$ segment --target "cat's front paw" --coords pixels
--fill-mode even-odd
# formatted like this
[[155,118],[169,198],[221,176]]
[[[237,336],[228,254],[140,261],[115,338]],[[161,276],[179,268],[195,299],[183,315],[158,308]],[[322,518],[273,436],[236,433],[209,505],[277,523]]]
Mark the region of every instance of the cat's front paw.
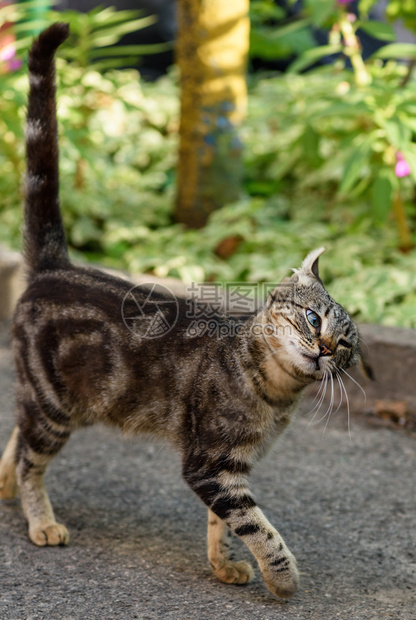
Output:
[[214,573],[219,580],[228,584],[238,584],[240,585],[249,583],[254,578],[254,572],[252,567],[248,562],[242,561],[237,562],[227,561],[217,568],[211,565]]
[[29,529],[29,536],[32,542],[38,546],[49,546],[66,545],[69,541],[69,534],[67,529],[64,525],[56,523],[52,523],[44,526],[37,526]]
[[262,573],[266,584],[268,588],[275,596],[286,599],[290,598],[294,595],[298,588],[299,582],[299,574],[297,569],[296,560],[292,553],[286,549],[284,555],[271,559],[268,563],[261,566]]

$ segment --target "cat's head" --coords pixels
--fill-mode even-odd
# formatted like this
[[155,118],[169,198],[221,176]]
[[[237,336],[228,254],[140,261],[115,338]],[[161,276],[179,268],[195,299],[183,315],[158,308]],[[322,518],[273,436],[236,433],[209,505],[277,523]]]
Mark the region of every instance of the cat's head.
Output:
[[326,250],[321,247],[309,253],[299,269],[295,269],[292,276],[284,279],[270,294],[266,304],[267,323],[275,326],[277,337],[267,337],[268,345],[278,351],[279,359],[292,366],[297,373],[313,380],[320,380],[328,373],[334,374],[340,370],[359,364],[364,374],[373,379],[371,368],[364,359],[360,347],[359,330],[344,308],[332,299],[326,290],[319,276],[318,263],[319,256]]

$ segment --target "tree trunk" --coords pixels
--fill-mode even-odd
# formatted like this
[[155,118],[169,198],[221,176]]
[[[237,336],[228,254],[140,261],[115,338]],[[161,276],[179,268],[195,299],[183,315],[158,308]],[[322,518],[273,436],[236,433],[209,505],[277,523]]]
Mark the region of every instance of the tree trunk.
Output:
[[181,113],[179,159],[175,220],[195,228],[203,226],[211,212],[239,198],[242,172],[242,145],[238,135],[238,128],[246,112],[247,94],[245,78],[249,40],[248,0],[178,0],[178,24],[177,59],[180,71],[181,89]]

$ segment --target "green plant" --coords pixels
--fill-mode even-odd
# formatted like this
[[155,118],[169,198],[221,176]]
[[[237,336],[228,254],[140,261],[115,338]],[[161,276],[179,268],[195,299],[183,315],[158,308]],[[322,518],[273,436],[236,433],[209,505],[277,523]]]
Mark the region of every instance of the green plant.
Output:
[[[389,0],[386,12],[387,17],[392,21],[402,19],[406,27],[416,33],[416,0]],[[376,0],[372,0],[372,4],[374,4]]]
[[[136,64],[140,56],[163,51],[169,48],[169,44],[133,45],[121,45],[115,46],[125,34],[145,28],[155,22],[156,18],[152,16],[141,17],[142,12],[134,10],[122,10],[118,11],[113,7],[104,8],[98,7],[86,13],[82,13],[70,10],[58,12],[49,10],[50,0],[31,0],[27,2],[8,5],[0,8],[0,25],[9,24],[17,38],[14,44],[16,51],[22,54],[26,53],[33,39],[32,32],[39,32],[52,22],[57,21],[69,22],[71,31],[70,37],[60,50],[60,56],[85,68],[93,64],[97,70],[102,71],[127,65]],[[35,8],[38,12],[39,18],[34,20]]]
[[[171,222],[177,148],[178,96],[175,73],[154,84],[143,84],[136,70],[97,72],[95,65],[81,68],[75,60],[58,59],[61,166],[61,200],[71,255],[119,268],[198,281],[276,281],[296,267],[310,248],[327,245],[330,259],[323,262],[323,277],[331,292],[359,320],[416,327],[416,251],[414,247],[416,220],[414,183],[415,161],[414,151],[416,86],[412,80],[401,87],[407,66],[373,59],[366,66],[372,82],[360,86],[341,62],[302,74],[293,73],[269,79],[255,79],[250,86],[248,118],[242,135],[245,143],[245,198],[215,213],[204,230],[187,230]],[[27,87],[26,71],[21,70],[0,74],[0,133],[4,139],[0,143],[0,241],[19,248],[21,219],[21,178],[24,168],[23,128]],[[398,149],[408,165],[406,177],[396,175]],[[399,223],[404,221],[410,242],[405,249]]]
[[[360,44],[355,35],[358,28],[388,45],[395,40],[395,33],[389,22],[370,20],[370,11],[379,0],[358,0],[358,17],[349,10],[352,0],[304,0],[302,7],[296,6],[296,12],[291,10],[296,3],[290,0],[283,7],[275,4],[273,0],[252,0],[250,4],[250,14],[252,26],[250,41],[250,56],[266,60],[287,59],[296,56],[292,69],[301,70],[306,69],[325,57],[341,54],[350,59],[357,77],[365,81],[368,77],[362,62]],[[416,31],[416,0],[389,0],[386,7],[386,18],[391,22],[403,20],[407,28]],[[390,44],[382,52],[385,58],[415,58],[415,47],[409,44]],[[317,28],[329,33],[327,44],[318,46],[312,31]]]
[[274,0],[251,0],[250,5],[250,18],[251,22],[250,41],[250,56],[254,58],[260,58],[264,60],[288,59],[295,55],[301,54],[315,46],[316,42],[310,29],[310,19],[306,18],[292,18],[288,10],[275,4]]
[[70,37],[60,52],[61,57],[74,62],[79,66],[85,68],[93,64],[96,70],[101,71],[137,63],[138,58],[143,55],[164,51],[170,47],[166,44],[136,45],[115,45],[125,34],[145,28],[157,20],[154,16],[140,17],[142,11],[130,10],[116,10],[112,7],[104,8],[98,7],[84,14],[76,11],[51,12],[48,17],[48,21],[67,21],[70,25]]
[[[136,217],[145,225],[166,224],[169,219],[170,197],[172,191],[176,138],[178,105],[175,86],[172,80],[166,80],[164,93],[147,85],[148,96],[144,95],[138,72],[109,70],[119,52],[112,47],[106,61],[83,66],[84,62],[89,62],[126,31],[144,24],[142,20],[133,24],[130,20],[134,13],[126,12],[116,15],[111,8],[100,11],[95,10],[88,15],[70,15],[80,49],[68,59],[59,58],[57,62],[58,82],[62,85],[63,93],[59,100],[59,118],[63,136],[61,142],[61,189],[64,205],[64,215],[70,243],[74,249],[80,248],[92,257],[102,255],[101,236],[104,222],[114,214],[113,222],[125,222]],[[0,240],[16,243],[20,235],[21,211],[21,195],[19,190],[24,169],[24,153],[23,132],[27,87],[27,71],[20,69],[0,74],[0,133],[4,138],[0,143],[1,196],[0,201]],[[14,30],[20,32],[20,20],[33,3],[27,3],[23,6],[7,7],[7,12],[0,8],[0,19],[17,20]],[[116,256],[123,251],[123,244],[111,248],[110,255]],[[19,50],[30,44],[29,37],[16,43]],[[60,14],[60,19],[67,19],[66,14]],[[50,18],[54,21],[57,16],[51,13]]]
[[[414,183],[416,176],[416,147],[413,141],[416,130],[414,120],[416,88],[413,83],[404,89],[399,87],[404,68],[390,65],[385,67],[374,67],[372,86],[364,89],[356,86],[349,73],[328,68],[302,76],[290,75],[260,82],[258,88],[261,93],[261,106],[252,96],[252,116],[249,122],[258,122],[263,113],[269,120],[258,144],[248,144],[254,150],[249,167],[248,190],[266,194],[281,188],[285,184],[294,184],[305,191],[317,191],[352,203],[358,199],[366,199],[369,211],[376,225],[381,225],[391,216],[398,193],[410,215],[415,194]],[[413,242],[409,239],[411,223],[406,214],[401,223],[399,245],[405,249]],[[398,178],[396,168],[398,151],[403,154],[409,165],[410,177]]]
[[[416,326],[414,307],[416,292],[416,250],[405,255],[397,251],[398,235],[390,212],[376,215],[367,191],[357,194],[337,193],[347,158],[354,147],[349,130],[357,131],[360,115],[340,116],[324,113],[331,106],[344,104],[339,87],[349,75],[327,69],[306,75],[259,81],[251,87],[249,116],[245,127],[246,189],[252,196],[217,212],[202,231],[186,230],[170,221],[177,143],[178,101],[176,81],[171,76],[156,84],[141,84],[136,71],[110,72],[104,76],[91,69],[85,71],[62,60],[57,64],[60,83],[59,110],[61,133],[61,199],[71,254],[119,268],[198,281],[275,281],[289,272],[313,246],[327,245],[331,260],[323,262],[323,276],[331,292],[360,320]],[[7,75],[7,87],[0,102],[0,125],[8,118],[8,141],[0,145],[0,239],[19,247],[21,211],[19,192],[23,155],[22,132],[26,77],[17,73]],[[404,196],[412,196],[413,185],[409,176],[403,178]],[[232,240],[228,255],[218,250],[228,240]],[[392,84],[401,78],[393,71]]]
[[[327,94],[322,93],[322,100],[309,107],[304,122],[303,142],[310,147],[312,139],[316,162],[322,138],[328,138],[342,146],[343,172],[338,189],[339,194],[347,193],[356,197],[363,195],[369,198],[376,222],[385,220],[389,212],[393,210],[399,234],[399,247],[405,252],[414,245],[409,217],[404,203],[414,199],[414,182],[416,178],[416,157],[414,109],[415,86],[410,80],[411,64],[406,74],[395,64],[380,65],[379,58],[390,59],[402,56],[416,57],[416,45],[390,44],[375,53],[368,63],[363,61],[357,30],[360,28],[385,41],[394,40],[394,33],[388,24],[368,20],[368,11],[374,3],[370,0],[362,0],[359,4],[359,19],[349,11],[349,0],[339,0],[335,3],[325,0],[321,4],[327,7],[320,18],[333,21],[329,38],[331,51],[327,46],[307,51],[292,64],[290,71],[298,72],[317,60],[320,55],[339,52],[352,63],[352,80],[348,74]],[[317,177],[330,170],[339,158],[335,153],[333,162],[324,162]],[[400,179],[411,174],[413,181],[411,188]],[[334,130],[341,117],[344,121],[345,132],[339,127]]]

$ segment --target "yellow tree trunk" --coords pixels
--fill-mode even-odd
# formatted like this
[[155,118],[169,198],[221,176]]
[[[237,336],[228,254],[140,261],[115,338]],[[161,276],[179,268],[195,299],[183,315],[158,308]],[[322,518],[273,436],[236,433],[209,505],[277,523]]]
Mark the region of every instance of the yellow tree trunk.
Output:
[[238,199],[240,192],[242,165],[242,145],[238,135],[238,128],[246,112],[247,94],[245,78],[249,43],[249,20],[248,16],[249,0],[178,0],[178,24],[177,61],[180,69],[181,91],[181,114],[178,177],[175,220],[192,227],[202,227],[212,211]]

